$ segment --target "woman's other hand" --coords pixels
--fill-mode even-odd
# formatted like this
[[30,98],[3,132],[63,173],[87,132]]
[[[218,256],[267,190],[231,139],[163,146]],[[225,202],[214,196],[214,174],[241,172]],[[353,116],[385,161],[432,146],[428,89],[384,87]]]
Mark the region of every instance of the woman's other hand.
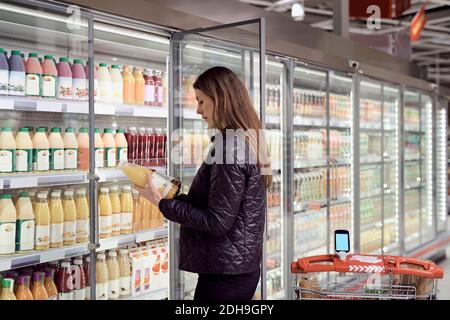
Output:
[[162,193],[156,188],[152,182],[152,174],[148,174],[147,179],[148,177],[148,180],[147,185],[143,188],[140,187],[135,185],[135,187],[140,193],[140,195],[147,199],[157,207],[159,207],[159,203],[161,199],[163,199]]

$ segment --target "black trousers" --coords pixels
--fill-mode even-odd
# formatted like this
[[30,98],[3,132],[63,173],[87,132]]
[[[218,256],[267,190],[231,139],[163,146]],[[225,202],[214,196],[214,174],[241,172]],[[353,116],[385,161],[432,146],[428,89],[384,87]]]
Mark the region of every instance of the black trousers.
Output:
[[252,300],[257,287],[260,276],[260,270],[251,273],[234,275],[220,274],[198,274],[198,281],[195,292],[194,300],[199,301],[212,301],[235,300]]

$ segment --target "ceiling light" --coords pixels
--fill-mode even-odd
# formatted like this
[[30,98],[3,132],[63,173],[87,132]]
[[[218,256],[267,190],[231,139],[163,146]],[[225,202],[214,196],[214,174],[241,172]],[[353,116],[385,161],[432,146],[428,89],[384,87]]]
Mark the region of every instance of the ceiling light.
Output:
[[297,3],[292,4],[291,13],[292,18],[296,21],[301,21],[303,20],[305,16],[305,12],[303,4]]

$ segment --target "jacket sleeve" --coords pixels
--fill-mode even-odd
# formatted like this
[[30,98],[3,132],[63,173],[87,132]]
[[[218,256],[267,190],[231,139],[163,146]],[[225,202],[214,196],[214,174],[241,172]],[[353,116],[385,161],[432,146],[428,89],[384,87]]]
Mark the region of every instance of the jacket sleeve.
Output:
[[236,164],[213,164],[211,170],[210,193],[209,191],[208,206],[206,209],[196,208],[189,203],[174,199],[170,200],[166,199],[161,200],[159,204],[159,208],[162,213],[167,219],[185,226],[199,231],[206,232],[219,237],[226,235],[233,225],[239,211],[241,202],[245,189],[245,174],[240,165]]
[[174,199],[184,202],[189,202],[189,200],[188,195],[184,194],[179,194],[175,197],[174,198]]

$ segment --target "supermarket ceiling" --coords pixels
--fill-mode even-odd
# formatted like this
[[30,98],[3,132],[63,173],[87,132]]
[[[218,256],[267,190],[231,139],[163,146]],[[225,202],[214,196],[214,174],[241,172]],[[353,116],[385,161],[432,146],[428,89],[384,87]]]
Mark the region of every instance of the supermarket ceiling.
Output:
[[[365,20],[351,18],[349,24],[349,37],[353,40],[364,43],[372,47],[389,53],[401,58],[409,60],[427,69],[428,81],[448,86],[450,82],[450,0],[411,0],[411,7],[403,12],[397,19],[381,19],[381,30],[370,30],[367,26]],[[307,24],[313,27],[328,31],[333,32],[333,0],[236,0],[283,15],[288,19],[292,20],[291,14],[293,3],[301,3],[304,9],[304,17],[302,21],[297,21],[297,23]],[[411,21],[423,5],[427,21],[419,39],[413,42],[409,42],[409,32]]]

